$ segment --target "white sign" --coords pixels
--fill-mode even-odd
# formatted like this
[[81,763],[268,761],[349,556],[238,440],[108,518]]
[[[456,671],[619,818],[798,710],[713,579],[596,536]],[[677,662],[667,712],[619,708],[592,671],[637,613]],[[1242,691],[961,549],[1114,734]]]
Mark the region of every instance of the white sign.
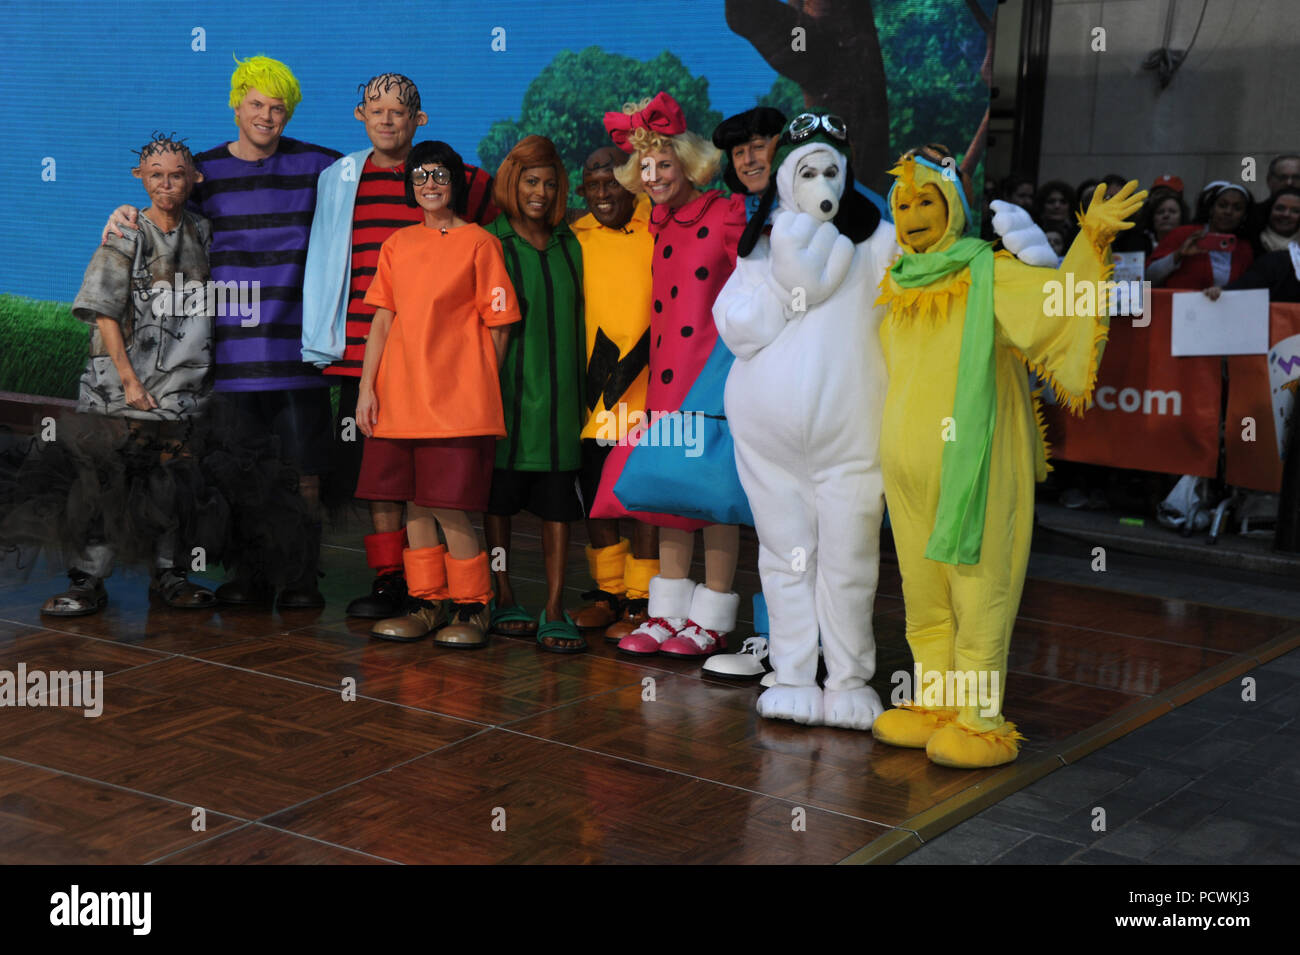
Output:
[[1144,280],[1145,260],[1145,253],[1138,251],[1136,252],[1112,252],[1113,267],[1112,281],[1119,282],[1140,282]]
[[1269,295],[1266,289],[1222,292],[1217,301],[1212,301],[1201,292],[1187,292],[1172,295],[1172,322],[1171,353],[1174,357],[1267,354],[1269,339]]

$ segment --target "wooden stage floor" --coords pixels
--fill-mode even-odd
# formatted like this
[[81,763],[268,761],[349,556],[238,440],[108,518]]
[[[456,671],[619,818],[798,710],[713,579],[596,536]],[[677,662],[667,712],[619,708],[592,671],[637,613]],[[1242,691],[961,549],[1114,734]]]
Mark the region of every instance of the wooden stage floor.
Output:
[[[0,571],[0,670],[102,670],[105,706],[98,719],[60,708],[0,708],[0,863],[817,863],[891,861],[1005,795],[1299,643],[1300,627],[1285,619],[1057,583],[1028,581],[1012,648],[1008,714],[1030,740],[1017,763],[999,770],[965,772],[937,767],[920,752],[883,747],[865,733],[763,721],[753,710],[759,687],[703,679],[698,664],[663,658],[629,659],[596,637],[590,653],[558,656],[524,640],[496,637],[486,651],[460,651],[372,640],[366,623],[343,618],[345,601],[369,588],[358,531],[333,535],[325,555],[327,607],[323,612],[215,611],[187,613],[149,604],[143,575],[120,572],[109,580],[110,604],[100,615],[73,619],[40,618],[38,607],[66,579],[44,570],[23,577],[10,567]],[[897,566],[887,554],[875,609],[879,694],[888,701],[891,672],[909,669]],[[537,523],[516,521],[515,588],[528,607],[539,608],[543,591]],[[738,639],[749,633],[749,598],[757,587],[752,534],[745,539],[737,587],[744,597]],[[589,582],[576,527],[568,578],[574,605]],[[342,687],[355,679],[357,700],[345,700]],[[196,809],[202,809],[206,828],[195,832]]]

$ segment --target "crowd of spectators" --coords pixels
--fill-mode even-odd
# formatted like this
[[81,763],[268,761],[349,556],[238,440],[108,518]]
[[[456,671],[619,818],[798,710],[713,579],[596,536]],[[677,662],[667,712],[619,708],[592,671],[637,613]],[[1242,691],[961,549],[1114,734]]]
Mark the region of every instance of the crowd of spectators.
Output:
[[[1285,154],[1274,157],[1266,169],[1266,195],[1257,199],[1250,185],[1219,179],[1205,184],[1196,195],[1188,193],[1180,176],[1164,173],[1145,186],[1149,194],[1133,229],[1121,235],[1113,245],[1114,252],[1143,253],[1143,277],[1156,289],[1199,290],[1215,300],[1223,290],[1268,288],[1271,302],[1300,302],[1300,155]],[[1001,199],[1027,209],[1059,256],[1063,256],[1078,230],[1076,212],[1090,201],[1098,185],[1105,185],[1107,197],[1115,194],[1127,180],[1117,173],[1084,180],[1077,187],[1056,178],[1037,185],[1033,179],[1013,173],[986,190],[986,199]],[[1054,489],[1066,507],[1100,509],[1118,505],[1154,512],[1176,476],[1142,474],[1088,465],[1068,464],[1059,467]]]
[[[1145,257],[1145,278],[1155,287],[1189,290],[1270,287],[1259,280],[1274,273],[1281,264],[1280,255],[1261,269],[1251,269],[1272,253],[1290,256],[1289,245],[1300,238],[1300,155],[1286,154],[1273,158],[1266,173],[1267,195],[1258,201],[1247,184],[1217,180],[1208,183],[1189,201],[1182,178],[1165,173],[1146,186],[1149,195],[1134,228],[1115,241],[1116,252],[1142,252]],[[1107,197],[1114,195],[1127,180],[1117,173],[1083,180],[1077,187],[1056,178],[1038,185],[1026,176],[1011,174],[988,190],[988,199],[1001,199],[1024,207],[1043,230],[1057,254],[1062,256],[1077,232],[1076,211],[1090,199],[1098,185],[1105,185]],[[1274,294],[1274,300],[1297,301]],[[1300,293],[1300,284],[1289,291]]]

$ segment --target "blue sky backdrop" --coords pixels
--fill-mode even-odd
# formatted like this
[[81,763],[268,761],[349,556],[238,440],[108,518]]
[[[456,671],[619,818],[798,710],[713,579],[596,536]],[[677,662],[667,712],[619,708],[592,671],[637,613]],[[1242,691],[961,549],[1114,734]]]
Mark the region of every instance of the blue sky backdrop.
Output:
[[[228,101],[232,57],[264,53],[287,62],[299,79],[304,95],[286,134],[347,152],[367,145],[362,126],[352,116],[359,82],[388,70],[409,75],[418,83],[431,122],[416,138],[444,138],[474,162],[477,145],[494,120],[516,116],[527,85],[559,51],[591,46],[644,60],[670,50],[695,74],[708,77],[712,106],[726,115],[749,108],[771,88],[776,75],[747,42],[726,28],[722,0],[540,0],[501,2],[378,0],[356,5],[303,0],[108,2],[5,3],[0,25],[5,146],[0,153],[0,195],[13,218],[0,240],[0,291],[70,302],[108,213],[120,203],[140,204],[145,192],[129,173],[136,149],[156,130],[179,133],[197,153],[236,136]],[[492,30],[505,28],[506,52],[492,51]],[[191,50],[193,28],[205,30],[205,53]],[[55,181],[41,180],[46,156],[55,159]],[[608,104],[615,110],[625,97],[654,91],[626,90]],[[965,5],[951,0],[957,14]]]

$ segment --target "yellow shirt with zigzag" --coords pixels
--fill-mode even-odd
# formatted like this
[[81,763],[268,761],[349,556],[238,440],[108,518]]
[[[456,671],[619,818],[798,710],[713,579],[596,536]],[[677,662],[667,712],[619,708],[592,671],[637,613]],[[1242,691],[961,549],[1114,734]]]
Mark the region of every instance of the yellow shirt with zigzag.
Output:
[[587,352],[586,413],[581,439],[625,437],[630,417],[633,427],[644,412],[648,380],[654,239],[649,230],[650,201],[640,196],[631,219],[622,231],[604,227],[589,213],[571,225],[582,248]]

